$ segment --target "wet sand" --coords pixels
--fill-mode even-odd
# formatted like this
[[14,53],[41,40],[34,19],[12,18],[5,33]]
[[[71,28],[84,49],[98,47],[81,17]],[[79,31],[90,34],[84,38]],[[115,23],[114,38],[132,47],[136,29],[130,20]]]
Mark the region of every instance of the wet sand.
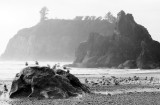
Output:
[[[73,97],[66,99],[46,99],[28,98],[14,99],[10,99],[8,98],[8,94],[7,92],[5,96],[3,93],[0,93],[1,97],[0,98],[0,105],[160,105],[160,84],[159,80],[160,80],[159,76],[160,74],[158,73],[145,73],[141,74],[137,74],[115,75],[107,75],[109,74],[101,75],[75,75],[82,81],[80,82],[84,83],[89,86],[91,90],[94,93],[90,94],[85,94],[80,95],[77,97]],[[0,81],[0,91],[4,90],[3,89],[3,84],[6,84],[9,89],[11,85],[11,81]],[[109,83],[111,84],[103,84],[102,80],[111,82]],[[119,81],[118,85],[115,85],[115,81],[113,80],[117,80]],[[139,77],[138,80],[134,80],[134,76]],[[86,77],[88,82],[86,84],[85,81]],[[150,81],[152,76],[153,77],[154,77],[152,81]],[[127,80],[130,76],[131,80]]]

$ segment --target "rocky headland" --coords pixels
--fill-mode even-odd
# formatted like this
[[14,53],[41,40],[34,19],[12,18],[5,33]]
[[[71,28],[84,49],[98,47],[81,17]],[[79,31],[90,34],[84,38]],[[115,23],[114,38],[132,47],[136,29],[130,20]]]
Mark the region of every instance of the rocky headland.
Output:
[[9,41],[7,45],[6,49],[0,58],[2,60],[30,60],[59,61],[65,61],[63,60],[69,61],[73,61],[74,56],[75,48],[77,48],[80,42],[86,40],[90,32],[98,32],[106,35],[110,35],[113,31],[115,26],[115,24],[108,21],[108,20],[95,17],[91,16],[93,17],[88,16],[84,17],[77,16],[75,19],[50,19],[40,22],[34,26],[29,28],[24,28],[17,32],[17,34],[12,37]]
[[118,13],[117,18],[116,26],[112,35],[106,36],[102,35],[98,33],[90,33],[90,34],[87,41],[80,43],[79,47],[77,49],[75,54],[75,58],[74,62],[69,66],[82,67],[99,67],[118,68],[123,69],[125,68],[130,69],[134,69],[138,68],[143,69],[155,69],[160,67],[160,43],[152,39],[151,35],[149,33],[145,27],[141,25],[136,23],[132,15],[133,14],[127,14],[123,11],[122,11]]
[[[26,28],[21,30],[12,38],[10,40],[6,48],[5,52],[1,55],[0,60],[36,60],[55,61],[74,60],[73,64],[68,66],[83,67],[103,67],[125,69],[123,68],[134,69],[138,68],[143,69],[155,69],[160,67],[160,43],[152,39],[152,38],[147,29],[143,26],[135,22],[134,18],[131,14],[127,14],[123,11],[120,11],[117,16],[116,22],[111,22],[106,19],[97,18],[93,17],[78,17],[74,19],[69,20],[57,19],[50,19],[40,22],[36,25],[30,28]],[[83,41],[87,39],[84,43]],[[73,58],[75,54],[75,59]]]

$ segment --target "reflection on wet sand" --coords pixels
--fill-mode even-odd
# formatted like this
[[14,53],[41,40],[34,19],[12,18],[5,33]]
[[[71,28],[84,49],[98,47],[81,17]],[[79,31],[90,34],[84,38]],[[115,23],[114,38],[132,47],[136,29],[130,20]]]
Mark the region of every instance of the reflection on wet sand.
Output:
[[98,91],[100,92],[95,91],[96,94],[102,94],[107,95],[112,94],[110,95],[123,94],[131,93],[135,93],[138,92],[136,93],[141,92],[160,92],[160,90],[158,87],[157,89],[153,88],[143,88],[145,89],[141,88],[136,88],[134,89],[120,89],[113,91]]

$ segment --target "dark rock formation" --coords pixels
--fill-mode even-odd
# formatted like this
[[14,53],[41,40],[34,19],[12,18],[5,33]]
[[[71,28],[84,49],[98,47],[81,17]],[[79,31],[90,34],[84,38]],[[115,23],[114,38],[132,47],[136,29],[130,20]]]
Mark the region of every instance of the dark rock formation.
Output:
[[[157,67],[160,60],[160,44],[152,39],[146,28],[136,23],[132,15],[131,14],[127,14],[123,11],[122,10],[119,14],[118,12],[117,18],[116,27],[113,34],[109,36],[104,36],[97,33],[91,33],[87,41],[80,44],[76,52],[76,57],[72,65],[69,66],[86,67],[114,67],[114,68],[119,66],[119,68],[147,68],[155,68]],[[151,63],[152,67],[148,65]],[[148,44],[143,44],[143,43],[147,43]]]
[[12,84],[10,92],[10,98],[27,97],[36,97],[55,98],[67,98],[71,96],[76,96],[81,93],[84,92],[90,93],[90,92],[89,88],[80,82],[78,78],[71,74],[59,69],[57,73],[55,75],[55,72],[56,70],[51,69],[47,67],[40,67],[36,66],[34,67],[28,67],[24,68],[21,72],[17,74],[12,83]]
[[42,22],[41,22],[34,26],[30,28],[26,28],[19,31],[14,37],[10,39],[8,44],[4,53],[1,57],[2,60],[53,60],[73,60],[75,49],[76,48],[78,47],[79,43],[87,38],[90,32],[99,32],[108,35],[112,34],[115,26],[115,24],[111,23],[110,23],[106,20],[98,20],[100,19],[94,20],[67,20],[53,19],[49,19],[51,20],[46,20]]
[[145,69],[153,69],[160,68],[160,44],[158,42],[154,41],[153,41],[149,43],[148,43],[144,41],[142,41],[141,44],[142,50],[138,58],[137,59],[137,64],[138,68]]

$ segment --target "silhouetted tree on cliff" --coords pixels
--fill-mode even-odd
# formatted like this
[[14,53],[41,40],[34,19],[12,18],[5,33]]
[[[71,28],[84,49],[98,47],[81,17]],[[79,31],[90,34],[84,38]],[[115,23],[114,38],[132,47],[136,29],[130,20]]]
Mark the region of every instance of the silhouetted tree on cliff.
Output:
[[83,16],[77,16],[73,19],[76,20],[83,20]]
[[47,15],[49,10],[48,9],[47,7],[43,7],[40,11],[41,18],[40,21],[41,22],[47,19],[49,19],[45,16]]
[[112,23],[115,23],[116,21],[116,17],[113,16],[111,12],[109,12],[105,15],[105,19]]

